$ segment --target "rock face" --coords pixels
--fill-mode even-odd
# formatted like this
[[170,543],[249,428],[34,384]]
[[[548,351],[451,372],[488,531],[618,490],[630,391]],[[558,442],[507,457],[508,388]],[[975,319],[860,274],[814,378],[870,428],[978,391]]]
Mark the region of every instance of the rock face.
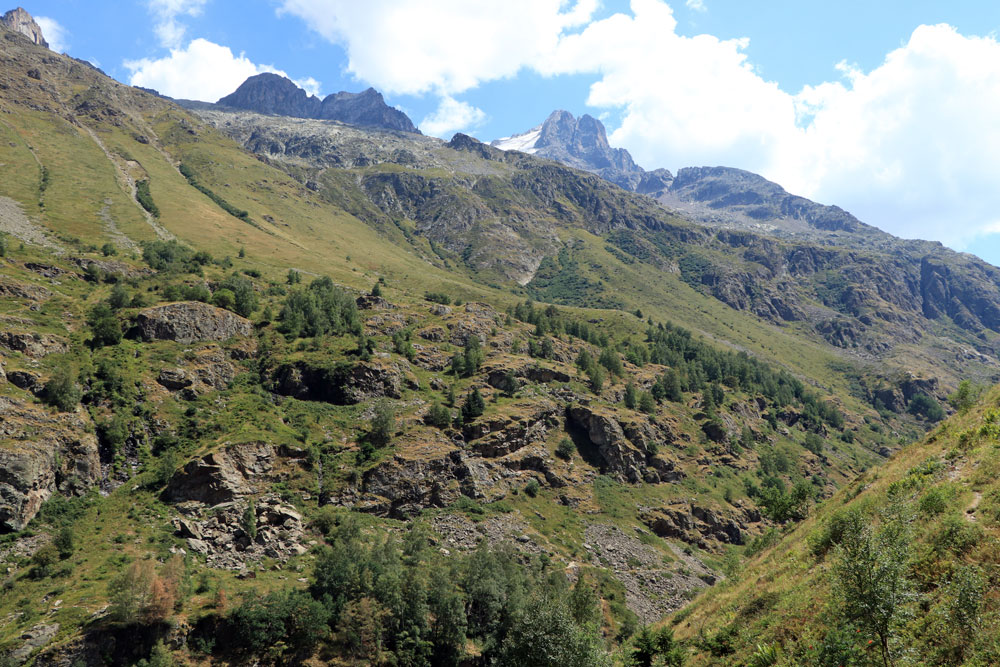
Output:
[[171,340],[183,343],[211,341],[223,341],[235,336],[250,336],[254,328],[250,321],[229,311],[199,302],[179,302],[145,309],[137,314],[132,335],[146,341],[161,340]]
[[372,88],[359,93],[340,92],[328,96],[322,100],[308,94],[287,78],[271,73],[263,73],[249,78],[233,93],[220,99],[217,104],[221,106],[267,114],[337,121],[349,124],[415,133],[420,133],[407,116],[402,112],[386,105],[381,94]]
[[0,346],[9,350],[20,352],[30,357],[39,358],[51,353],[65,352],[68,348],[66,340],[58,336],[26,332],[0,331]]
[[211,505],[228,502],[254,492],[256,483],[262,480],[273,468],[275,453],[274,448],[266,443],[246,443],[230,446],[189,463],[171,479],[164,493],[167,499],[174,502],[195,501]]
[[100,465],[97,440],[88,430],[89,421],[85,421],[81,413],[64,413],[54,414],[33,405],[21,403],[6,397],[0,397],[0,441],[7,443],[0,447],[0,531],[22,530],[38,511],[42,503],[57,491],[68,494],[84,493],[100,476]]
[[337,404],[355,404],[377,397],[400,398],[403,385],[413,387],[419,386],[415,377],[398,363],[377,358],[367,361],[352,363],[341,363],[333,366],[311,363],[305,360],[279,365],[272,373],[272,390],[281,395],[290,396],[303,400],[322,401]]
[[[610,147],[603,124],[598,120],[586,114],[577,119],[568,111],[558,110],[552,113],[543,124],[523,134],[496,140],[490,145],[505,150],[516,150],[556,160],[572,167],[594,172],[611,181],[629,190],[637,190],[646,172],[636,164],[626,149]],[[648,178],[645,187],[651,187]]]
[[622,427],[611,414],[605,414],[586,406],[573,405],[567,411],[567,418],[579,428],[584,431],[601,459],[602,467],[607,473],[631,482],[636,483],[643,480],[643,472],[646,465],[646,454],[627,439]]
[[34,44],[49,48],[49,44],[44,38],[41,28],[29,13],[20,7],[5,13],[0,20],[0,25],[8,29],[19,33],[31,40]]

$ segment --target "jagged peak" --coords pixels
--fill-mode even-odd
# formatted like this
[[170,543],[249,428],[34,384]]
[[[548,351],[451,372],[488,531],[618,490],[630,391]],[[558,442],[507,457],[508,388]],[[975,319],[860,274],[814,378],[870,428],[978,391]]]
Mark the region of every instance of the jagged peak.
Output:
[[8,11],[0,18],[0,24],[8,29],[23,35],[33,42],[34,44],[49,48],[49,44],[44,37],[41,28],[31,15],[21,6]]

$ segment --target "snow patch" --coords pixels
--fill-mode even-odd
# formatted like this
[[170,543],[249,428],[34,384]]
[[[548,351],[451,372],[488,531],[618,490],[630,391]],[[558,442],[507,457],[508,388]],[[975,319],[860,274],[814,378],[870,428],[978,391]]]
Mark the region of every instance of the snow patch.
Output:
[[542,126],[538,126],[524,133],[497,139],[493,141],[490,145],[505,151],[514,150],[532,154],[537,151],[536,145],[540,137]]

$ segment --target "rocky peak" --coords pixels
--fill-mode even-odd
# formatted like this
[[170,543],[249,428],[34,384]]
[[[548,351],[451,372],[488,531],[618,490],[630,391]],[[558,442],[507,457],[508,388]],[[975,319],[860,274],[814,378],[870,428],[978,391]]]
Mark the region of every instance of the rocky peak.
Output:
[[605,128],[600,121],[586,114],[577,119],[567,110],[555,110],[541,126],[522,134],[493,141],[490,145],[505,150],[518,150],[553,159],[575,168],[593,172],[629,190],[636,190],[642,180],[643,170],[636,165],[627,149],[613,148],[609,145]]
[[221,106],[252,111],[266,114],[337,121],[349,124],[415,133],[420,133],[407,116],[402,112],[387,105],[379,92],[371,88],[359,93],[339,92],[328,96],[322,100],[309,94],[287,78],[273,73],[262,73],[249,78],[233,93],[220,99],[217,104]]
[[25,36],[35,44],[49,49],[49,44],[44,38],[41,28],[30,14],[20,6],[7,12],[0,19],[0,24],[8,29],[19,33]]

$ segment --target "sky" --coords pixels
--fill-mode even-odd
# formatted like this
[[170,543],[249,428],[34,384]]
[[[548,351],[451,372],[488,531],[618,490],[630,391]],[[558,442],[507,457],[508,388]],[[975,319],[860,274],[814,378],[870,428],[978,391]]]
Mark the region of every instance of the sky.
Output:
[[54,49],[90,61],[120,81],[152,88],[172,97],[214,101],[231,92],[249,76],[266,70],[282,73],[316,95],[376,87],[390,104],[406,112],[424,133],[445,138],[460,130],[486,141],[531,129],[555,109],[596,116],[607,125],[611,145],[625,147],[644,168],[726,165],[760,173],[794,193],[847,209],[860,219],[902,237],[936,240],[1000,265],[1000,47],[1000,3],[993,0],[951,2],[912,0],[813,2],[794,0],[291,0],[24,0]]

